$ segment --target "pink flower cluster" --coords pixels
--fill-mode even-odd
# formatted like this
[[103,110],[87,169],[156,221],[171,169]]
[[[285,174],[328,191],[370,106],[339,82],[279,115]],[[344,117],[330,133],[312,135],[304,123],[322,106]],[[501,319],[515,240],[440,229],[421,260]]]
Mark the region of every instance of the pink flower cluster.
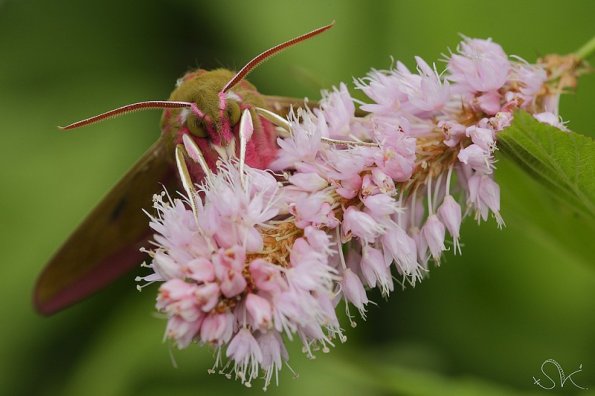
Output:
[[154,197],[154,207],[157,212],[149,224],[155,231],[155,249],[151,251],[152,263],[148,266],[155,272],[137,281],[161,282],[156,308],[168,316],[166,337],[175,341],[179,348],[185,348],[194,340],[214,346],[217,356],[214,369],[220,366],[224,356],[230,360],[221,370],[231,372],[247,386],[263,369],[267,386],[288,357],[281,335],[300,337],[308,353],[319,346],[326,350],[334,337],[342,334],[335,312],[333,284],[339,279],[336,270],[328,263],[332,250],[327,232],[309,226],[299,232],[290,222],[275,222],[275,218],[282,217],[286,205],[280,183],[268,172],[247,167],[240,170],[237,161],[219,162],[218,173],[211,176],[195,195],[187,198],[194,200],[194,212],[180,199],[171,199],[165,192]]
[[[365,318],[368,289],[377,287],[386,297],[394,288],[394,280],[415,285],[429,269],[430,261],[439,264],[443,253],[451,248],[460,254],[460,227],[463,217],[472,213],[478,221],[487,220],[490,212],[501,226],[499,187],[493,178],[497,133],[510,124],[515,109],[524,108],[541,121],[560,126],[556,95],[548,94],[545,68],[509,58],[493,41],[465,38],[442,74],[419,57],[415,73],[399,62],[389,71],[374,70],[354,84],[371,99],[358,110],[345,85],[325,93],[317,109],[300,108],[289,116],[288,137],[279,139],[279,155],[267,171],[252,169],[236,159],[220,161],[217,174],[209,174],[197,193],[190,194],[185,202],[162,194],[155,197],[156,215],[150,219],[155,233],[155,247],[151,252],[153,274],[140,279],[148,282],[161,281],[156,308],[168,316],[167,336],[182,349],[194,341],[216,348],[216,368],[248,385],[262,373],[266,387],[288,358],[283,339],[299,338],[309,356],[317,349],[327,350],[336,339],[345,340],[334,309],[342,298],[352,325],[351,304]],[[246,110],[241,129],[252,125]]]

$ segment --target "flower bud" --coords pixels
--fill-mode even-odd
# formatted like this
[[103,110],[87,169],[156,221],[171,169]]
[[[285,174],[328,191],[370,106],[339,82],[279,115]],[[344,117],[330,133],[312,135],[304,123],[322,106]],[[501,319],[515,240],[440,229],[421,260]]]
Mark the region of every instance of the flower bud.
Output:
[[374,240],[383,230],[383,227],[371,216],[351,206],[347,208],[344,214],[344,218],[342,224],[343,231],[345,234],[350,233],[366,241]]
[[385,253],[385,255],[392,256],[401,272],[406,275],[413,275],[418,271],[417,253],[417,249],[415,241],[400,227],[395,225],[389,228],[386,233],[382,236],[382,243]]
[[427,243],[430,250],[432,256],[435,261],[439,259],[442,251],[445,250],[444,242],[445,234],[445,228],[436,215],[430,215],[428,218],[421,231]]
[[489,151],[485,150],[477,144],[472,144],[467,147],[459,152],[458,157],[459,161],[470,166],[475,170],[488,174],[492,172],[491,165],[492,159]]
[[491,151],[495,145],[495,136],[494,132],[490,129],[475,126],[471,126],[466,129],[466,135],[471,138],[474,144],[478,146],[482,149],[487,152]]
[[224,313],[212,313],[206,316],[202,323],[200,330],[200,337],[202,342],[207,343],[212,343],[218,345],[226,343],[230,340],[233,331],[234,315],[229,312]]
[[217,304],[219,300],[220,293],[219,286],[215,283],[209,283],[198,286],[194,292],[195,299],[197,304],[201,307],[202,311],[207,312],[211,311]]
[[257,329],[264,328],[268,328],[271,323],[271,317],[272,313],[271,308],[271,304],[264,298],[258,295],[250,293],[246,298],[246,308],[252,320],[251,323],[253,327]]
[[358,309],[361,313],[365,312],[365,305],[369,302],[364,288],[360,278],[349,268],[344,271],[343,276],[341,283],[343,293],[346,299]]
[[451,195],[447,195],[444,199],[442,203],[437,212],[444,225],[445,225],[451,235],[454,239],[458,239],[462,216],[461,209],[460,205],[457,203]]
[[328,182],[317,174],[315,173],[298,173],[289,177],[289,182],[303,190],[311,192],[317,191],[325,188],[328,184]]

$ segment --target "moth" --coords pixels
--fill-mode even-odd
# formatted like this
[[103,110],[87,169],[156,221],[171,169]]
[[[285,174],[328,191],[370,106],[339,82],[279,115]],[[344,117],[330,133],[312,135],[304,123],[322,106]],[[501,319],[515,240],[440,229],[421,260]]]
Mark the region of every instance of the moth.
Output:
[[182,166],[193,182],[200,182],[205,175],[202,167],[190,160],[187,168],[182,143],[186,139],[194,146],[193,157],[215,172],[217,158],[238,154],[237,138],[241,114],[246,110],[250,111],[254,124],[254,132],[245,150],[245,163],[253,167],[263,169],[274,159],[276,153],[277,125],[287,124],[284,117],[292,105],[302,105],[303,101],[284,97],[264,96],[244,77],[265,60],[287,48],[318,35],[334,26],[334,22],[273,47],[252,59],[237,73],[224,69],[191,71],[182,77],[168,100],[133,103],[68,125],[61,129],[69,130],[92,124],[106,119],[140,110],[162,109],[161,136],[132,167],[86,218],[50,260],[40,275],[35,286],[33,299],[36,310],[43,315],[51,315],[95,293],[131,270],[143,260],[142,247],[147,245],[152,233],[142,209],[152,206],[152,196],[159,184],[175,188],[178,182],[176,168]]

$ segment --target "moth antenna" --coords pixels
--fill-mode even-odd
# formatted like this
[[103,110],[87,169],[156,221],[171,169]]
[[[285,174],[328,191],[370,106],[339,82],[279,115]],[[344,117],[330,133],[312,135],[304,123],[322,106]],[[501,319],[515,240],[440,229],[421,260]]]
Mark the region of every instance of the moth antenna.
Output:
[[291,126],[290,122],[286,119],[271,111],[267,109],[259,107],[255,107],[255,111],[269,121],[275,125],[280,127],[289,132],[291,131]]
[[195,218],[198,223],[198,213],[196,205],[195,200],[197,193],[190,176],[185,160],[185,150],[183,144],[177,144],[175,151],[176,163],[182,184],[187,195]]
[[336,21],[329,24],[297,37],[280,44],[263,52],[254,58],[243,67],[224,87],[221,92],[225,93],[239,82],[255,68],[264,61],[275,55],[281,51],[292,46],[315,36],[333,27]]
[[181,108],[191,108],[193,104],[189,102],[169,101],[145,101],[126,105],[109,111],[83,120],[75,122],[66,126],[58,128],[65,130],[69,130],[85,126],[122,115],[141,110],[156,109]]
[[321,137],[320,140],[329,144],[345,145],[350,146],[358,146],[377,147],[380,145],[379,144],[372,142],[354,141],[335,139],[325,137]]
[[248,142],[252,136],[254,130],[252,117],[249,110],[245,109],[242,116],[240,123],[239,131],[240,145],[240,154],[239,165],[240,177],[243,184],[244,181],[244,173],[246,152],[246,148]]
[[200,149],[196,144],[193,139],[186,134],[183,134],[183,143],[186,150],[190,158],[199,164],[203,171],[208,182],[211,183],[212,173]]

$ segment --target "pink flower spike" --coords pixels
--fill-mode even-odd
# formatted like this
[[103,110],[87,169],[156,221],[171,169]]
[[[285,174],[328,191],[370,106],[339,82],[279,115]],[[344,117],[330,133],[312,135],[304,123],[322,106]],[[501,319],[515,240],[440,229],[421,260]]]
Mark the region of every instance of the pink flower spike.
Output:
[[362,182],[360,194],[364,197],[366,197],[370,195],[374,195],[379,193],[380,191],[378,187],[372,180],[372,179],[371,175],[367,174],[362,178]]
[[471,126],[466,129],[466,135],[471,138],[474,144],[478,146],[485,151],[488,152],[492,151],[495,147],[495,134],[493,130],[485,128],[475,126]]
[[450,147],[454,147],[458,145],[462,138],[465,136],[466,131],[466,127],[454,121],[447,120],[449,121],[440,121],[437,126],[441,129],[444,135],[444,144]]
[[331,199],[328,195],[320,192],[316,192],[307,196],[300,197],[290,204],[289,210],[295,217],[295,223],[300,228],[304,228],[312,225],[316,226],[325,225],[330,228],[335,228],[339,223],[336,218],[329,202]]
[[494,115],[499,112],[501,108],[500,99],[501,99],[500,94],[496,91],[489,91],[491,92],[486,92],[479,96],[477,99],[480,109],[484,112],[489,115]]
[[426,240],[432,256],[434,260],[438,261],[440,258],[442,250],[443,252],[446,249],[444,244],[445,232],[445,228],[436,215],[430,215],[428,218],[421,231],[425,240]]
[[167,254],[161,250],[158,250],[155,254],[153,258],[153,265],[157,273],[165,280],[176,278],[183,278],[182,267],[176,262]]
[[361,269],[363,277],[365,280],[368,287],[379,287],[383,296],[387,296],[394,288],[393,282],[390,270],[390,266],[386,265],[384,256],[381,250],[368,246],[364,246],[362,252]]
[[337,90],[335,87],[332,92],[322,91],[323,97],[320,103],[320,108],[314,109],[314,113],[318,115],[322,113],[329,126],[329,137],[340,139],[352,139],[348,136],[351,132],[350,125],[355,113],[355,106],[346,85],[342,82]]
[[158,305],[158,309],[169,303],[191,296],[194,290],[194,285],[186,282],[181,279],[176,278],[168,281],[162,284],[159,289],[159,301],[162,301]]
[[278,372],[282,367],[283,362],[288,360],[288,353],[282,340],[278,332],[274,331],[268,331],[268,332],[261,334],[256,338],[262,353],[262,359],[261,366],[265,373],[264,379],[265,381],[265,385],[263,389],[266,390],[271,381],[273,375],[274,373],[276,380]]
[[499,226],[501,227],[504,223],[499,213],[500,207],[500,192],[499,185],[491,178],[487,176],[483,176],[481,184],[479,191],[479,195],[482,202],[491,210],[494,215]]
[[220,345],[227,343],[231,338],[233,331],[234,315],[229,312],[224,313],[211,313],[205,317],[200,328],[200,337],[202,342]]
[[415,241],[398,225],[393,226],[388,228],[386,232],[382,237],[382,244],[385,256],[391,257],[395,260],[400,271],[404,274],[416,278],[418,275],[419,265],[417,261],[417,249]]
[[460,87],[472,92],[478,91],[485,92],[497,90],[505,84],[511,66],[509,61],[501,46],[489,40],[475,39],[465,38],[459,45],[458,50],[459,54],[453,54],[448,63],[448,69],[450,73],[450,79],[456,83]]
[[505,225],[499,212],[500,206],[500,192],[498,184],[488,175],[484,175],[477,173],[469,178],[468,183],[468,202],[476,208],[476,220],[487,220],[489,211],[492,211],[499,227]]
[[259,369],[259,365],[262,361],[262,353],[258,343],[250,331],[242,327],[228,345],[226,353],[227,357],[234,361],[234,368],[235,374],[245,386],[250,387],[252,380],[258,378]]
[[251,325],[256,329],[266,329],[270,328],[272,319],[272,313],[271,306],[268,300],[262,297],[252,293],[249,293],[246,298],[246,309],[250,315],[251,321]]
[[488,119],[482,119],[479,124],[479,127],[492,129],[493,131],[497,132],[507,127],[511,124],[513,116],[511,112],[500,111],[494,116]]
[[193,294],[197,286],[185,282],[179,279],[173,279],[163,284],[159,291],[156,307],[161,311],[165,313],[170,317],[177,316],[188,322],[193,322],[198,320],[202,315],[199,308],[196,303]]
[[212,282],[215,278],[215,274],[213,264],[205,258],[201,257],[192,260],[188,262],[185,266],[185,270],[188,277],[195,280],[199,282]]
[[328,186],[328,182],[317,174],[315,173],[297,173],[289,177],[289,182],[296,186],[305,191],[312,192],[316,191],[321,190]]
[[200,306],[203,312],[208,312],[215,308],[218,302],[219,302],[220,292],[219,286],[215,283],[208,283],[199,286],[195,289],[194,295],[197,305]]
[[401,80],[393,73],[389,73],[376,70],[372,70],[366,77],[355,81],[356,87],[362,90],[366,95],[372,99],[375,103],[361,106],[362,110],[380,114],[390,114],[399,111],[402,100],[406,100],[407,96],[401,92]]
[[342,229],[345,236],[351,234],[365,241],[372,241],[383,232],[384,228],[371,216],[350,205],[344,213],[344,216],[342,224]]
[[467,147],[459,152],[458,157],[459,161],[463,163],[468,165],[475,170],[488,174],[492,173],[492,158],[489,151],[484,150],[483,148],[476,144],[472,144]]
[[455,254],[460,251],[460,246],[458,242],[460,235],[460,228],[462,217],[461,208],[451,195],[447,195],[444,199],[441,205],[437,211],[438,215],[446,227],[453,238]]
[[304,290],[311,290],[324,289],[332,284],[335,279],[334,270],[327,265],[327,258],[324,252],[314,251],[304,238],[297,238],[291,248],[290,259],[292,268],[285,273],[290,287],[298,288]]
[[396,189],[395,184],[393,179],[389,177],[386,173],[377,168],[373,168],[372,173],[372,179],[375,184],[379,188],[381,192],[385,194],[392,195],[396,193]]
[[411,236],[415,242],[417,249],[417,254],[418,260],[420,264],[423,268],[427,270],[427,263],[429,258],[428,251],[428,245],[421,231],[416,227],[411,230]]
[[255,285],[259,290],[268,292],[273,294],[277,294],[287,289],[287,283],[281,275],[281,273],[278,267],[261,259],[256,259],[249,264],[249,271]]
[[364,288],[362,283],[360,279],[351,269],[347,268],[344,272],[341,282],[342,291],[346,299],[352,304],[359,310],[361,316],[365,318],[365,305],[369,302]]
[[536,96],[542,88],[547,79],[547,74],[541,65],[532,65],[527,63],[523,63],[522,61],[513,65],[513,75],[511,79],[521,84],[521,93],[523,96],[523,107],[527,107],[533,103]]
[[[520,109],[541,122],[564,129],[558,110],[566,79],[574,86],[575,63],[567,71],[563,58],[545,58],[534,66],[515,56],[509,58],[499,45],[487,40],[464,38],[444,71],[416,56],[414,70],[397,61],[390,70],[373,70],[354,84],[368,96],[367,105],[351,96],[345,83],[325,92],[314,107],[305,103],[290,112],[287,121],[249,108],[244,94],[228,91],[219,93],[219,108],[199,110],[196,104],[180,102],[166,112],[171,131],[197,164],[188,163],[196,189],[183,182],[183,194],[164,191],[154,196],[148,225],[155,233],[147,249],[151,274],[136,278],[137,282],[158,283],[156,310],[167,319],[166,339],[181,348],[196,343],[215,349],[214,371],[250,386],[256,377],[264,379],[265,390],[288,360],[285,342],[298,341],[309,359],[346,339],[338,314],[339,303],[353,326],[356,308],[365,319],[369,289],[378,289],[384,298],[398,286],[415,286],[432,267],[439,265],[446,249],[461,253],[459,242],[463,217],[471,212],[479,223],[493,215],[499,226],[504,225],[500,212],[500,189],[494,178],[498,133],[510,125]],[[187,124],[189,115],[207,119],[215,143],[231,143],[225,150],[209,150],[210,141],[191,135]],[[233,127],[224,106],[234,100],[241,109]],[[263,139],[279,148],[267,156],[252,149],[262,146]],[[137,105],[132,105],[91,119],[101,119]],[[296,39],[300,41],[328,26]],[[146,108],[162,105],[147,102]]]
[[220,282],[221,293],[226,297],[231,298],[241,293],[246,287],[247,283],[242,273],[245,261],[245,252],[240,246],[235,246],[228,249],[220,249],[213,257],[213,263],[215,267],[215,273],[217,278]]
[[351,199],[357,196],[361,188],[362,184],[362,179],[358,174],[354,174],[354,175],[344,179],[342,179],[336,189],[337,194],[346,199]]
[[534,114],[534,118],[538,120],[539,122],[551,125],[568,133],[568,129],[561,120],[560,117],[550,112],[544,112],[542,113]]
[[363,200],[364,204],[367,209],[369,214],[376,219],[380,219],[384,216],[392,215],[399,212],[400,210],[397,203],[394,198],[384,194],[376,194],[364,198]]
[[419,86],[415,93],[410,92],[408,96],[409,102],[416,108],[417,112],[434,112],[442,109],[442,108],[449,98],[449,86],[448,81],[442,82],[437,71],[429,66],[421,57],[417,56],[415,58],[417,64],[417,68],[419,72]]
[[[273,170],[283,170],[296,167],[302,163],[310,163],[314,161],[318,152],[321,148],[321,137],[325,131],[320,130],[326,125],[322,116],[318,118],[311,113],[300,108],[296,114],[291,112],[290,117],[293,133],[290,137],[283,139],[279,138],[277,141],[279,145],[278,158],[271,163],[269,167]],[[301,122],[298,121],[301,117]]]
[[192,341],[196,335],[201,325],[201,321],[198,320],[190,322],[185,320],[178,316],[174,316],[169,318],[166,330],[166,337],[175,340],[177,347],[180,349],[186,348]]
[[384,136],[384,140],[381,144],[381,151],[379,151],[375,159],[376,163],[380,169],[395,181],[400,182],[407,181],[412,175],[415,165],[415,161],[416,139],[397,132],[393,134]]
[[330,256],[331,252],[330,245],[330,240],[329,235],[325,232],[319,229],[309,226],[304,229],[304,235],[307,239],[308,243],[312,248],[318,252],[323,252]]

